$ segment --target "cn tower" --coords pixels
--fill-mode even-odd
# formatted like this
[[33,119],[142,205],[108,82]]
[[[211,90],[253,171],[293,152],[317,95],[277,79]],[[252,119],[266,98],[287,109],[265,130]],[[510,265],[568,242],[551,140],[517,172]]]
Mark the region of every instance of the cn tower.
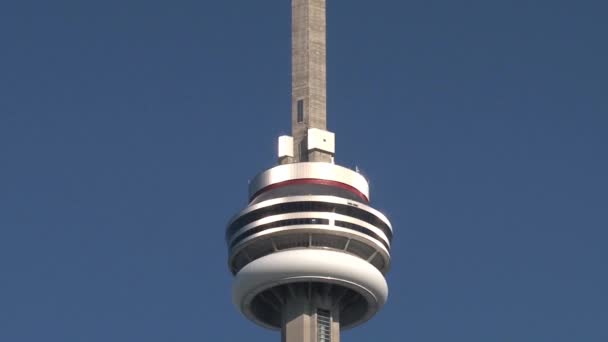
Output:
[[340,330],[354,327],[367,321],[381,309],[388,297],[388,288],[385,276],[389,269],[392,227],[385,215],[370,206],[369,182],[359,172],[338,165],[334,162],[335,152],[335,135],[326,128],[326,0],[292,0],[292,135],[278,137],[278,165],[260,173],[249,183],[249,204],[229,221],[225,232],[229,251],[228,265],[234,276],[232,295],[234,304],[243,315],[260,326],[281,331],[282,342],[339,342]]

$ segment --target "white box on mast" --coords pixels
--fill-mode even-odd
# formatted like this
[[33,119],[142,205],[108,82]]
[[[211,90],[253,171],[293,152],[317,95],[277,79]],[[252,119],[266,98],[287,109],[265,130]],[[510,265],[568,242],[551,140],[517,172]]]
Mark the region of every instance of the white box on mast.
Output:
[[331,154],[335,154],[335,133],[324,130],[313,128],[310,129],[308,129],[307,136],[307,147],[309,151],[313,150],[317,150]]

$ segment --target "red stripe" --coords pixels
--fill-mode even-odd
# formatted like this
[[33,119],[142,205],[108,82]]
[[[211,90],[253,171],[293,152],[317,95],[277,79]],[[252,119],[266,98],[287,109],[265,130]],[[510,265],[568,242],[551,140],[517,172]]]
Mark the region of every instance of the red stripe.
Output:
[[261,189],[254,194],[250,199],[251,201],[261,194],[267,191],[276,189],[281,187],[293,185],[310,184],[323,185],[335,187],[351,192],[356,195],[362,199],[366,202],[369,202],[369,199],[364,194],[354,187],[344,183],[336,181],[320,179],[305,178],[307,179],[295,179],[277,183],[267,186]]

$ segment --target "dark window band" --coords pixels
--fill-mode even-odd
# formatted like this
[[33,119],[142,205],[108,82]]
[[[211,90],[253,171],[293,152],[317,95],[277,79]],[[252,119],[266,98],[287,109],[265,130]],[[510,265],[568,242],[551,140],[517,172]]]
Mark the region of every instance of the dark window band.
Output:
[[234,247],[237,244],[246,238],[253,235],[265,230],[268,229],[280,227],[296,225],[313,224],[317,224],[328,225],[330,221],[326,219],[304,218],[300,218],[298,219],[290,219],[273,222],[259,226],[255,228],[248,230],[242,234],[230,244],[230,248]]
[[[248,230],[242,234],[240,234],[230,245],[230,249],[245,239],[253,235],[268,229],[295,225],[312,224],[316,224],[329,225],[329,220],[316,218],[301,218],[299,219],[290,219],[273,222],[256,227]],[[341,221],[335,221],[335,226],[350,229],[372,237],[384,245],[387,250],[391,249],[384,239],[370,229],[352,223]]]
[[334,203],[322,202],[305,201],[303,202],[295,202],[281,203],[255,210],[240,217],[236,220],[227,228],[226,239],[229,240],[232,235],[247,224],[268,216],[299,212],[332,212],[356,218],[373,225],[382,230],[390,242],[393,236],[392,232],[386,223],[376,216],[371,213],[356,207],[348,205]]
[[373,237],[384,245],[387,250],[390,250],[390,248],[386,241],[377,234],[371,230],[362,226],[354,224],[349,222],[341,221],[335,221],[335,226],[339,227],[346,228],[362,233]]

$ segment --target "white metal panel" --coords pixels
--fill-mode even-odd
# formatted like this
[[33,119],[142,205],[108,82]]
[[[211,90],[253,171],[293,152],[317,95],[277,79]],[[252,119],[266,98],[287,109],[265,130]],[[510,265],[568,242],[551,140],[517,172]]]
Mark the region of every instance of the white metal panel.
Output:
[[294,155],[293,141],[293,137],[284,135],[286,136],[280,136],[278,139],[278,158],[289,157],[293,157]]
[[340,182],[353,187],[370,199],[369,186],[368,182],[360,173],[335,164],[319,162],[304,162],[300,163],[295,163],[280,165],[267,170],[257,175],[249,184],[249,196],[252,196],[262,189],[268,186],[290,180],[311,178],[316,179],[328,180]]
[[307,138],[307,144],[308,150],[318,150],[329,153],[334,154],[335,152],[335,133],[315,128],[310,128],[312,129],[308,129]]

